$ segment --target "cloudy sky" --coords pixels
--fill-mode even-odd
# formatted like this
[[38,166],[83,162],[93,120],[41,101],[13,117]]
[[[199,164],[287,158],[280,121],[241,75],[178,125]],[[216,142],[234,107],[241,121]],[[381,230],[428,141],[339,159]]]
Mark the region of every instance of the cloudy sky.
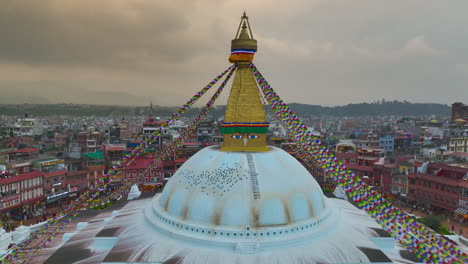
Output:
[[259,49],[254,61],[271,85],[286,101],[324,105],[340,105],[385,99],[407,100],[413,102],[435,102],[447,104],[457,101],[468,102],[468,0],[441,1],[437,0],[357,0],[353,1],[335,0],[108,0],[2,0],[0,8],[0,103],[45,103],[70,102],[74,103],[146,105],[151,101],[159,105],[180,105],[219,73],[228,67],[230,41],[234,36],[242,12],[246,9]]

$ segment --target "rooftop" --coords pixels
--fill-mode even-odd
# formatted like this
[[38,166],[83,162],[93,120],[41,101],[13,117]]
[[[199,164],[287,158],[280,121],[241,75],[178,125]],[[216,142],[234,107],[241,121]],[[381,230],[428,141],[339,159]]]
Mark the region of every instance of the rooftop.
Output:
[[0,179],[0,184],[3,185],[9,184],[11,183],[20,182],[20,181],[34,178],[39,177],[41,177],[45,174],[41,171],[31,171],[33,172],[24,173],[19,175],[8,177],[10,178],[4,178]]

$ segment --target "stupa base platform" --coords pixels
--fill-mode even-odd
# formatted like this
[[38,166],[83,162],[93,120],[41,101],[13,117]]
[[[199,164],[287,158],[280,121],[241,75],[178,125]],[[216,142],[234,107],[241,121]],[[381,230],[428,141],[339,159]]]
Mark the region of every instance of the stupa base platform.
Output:
[[[207,246],[190,240],[182,240],[167,232],[161,232],[148,222],[145,210],[151,206],[152,199],[141,197],[140,199],[129,201],[119,210],[109,210],[99,214],[89,221],[87,225],[80,230],[55,252],[45,263],[77,263],[84,264],[107,263],[229,263],[337,263],[418,263],[416,258],[409,252],[400,247],[385,231],[362,211],[356,208],[348,202],[340,199],[330,199],[331,203],[341,210],[341,221],[332,229],[322,236],[312,238],[306,243],[271,249],[264,247],[257,248],[257,243],[246,243],[254,240],[242,240],[244,244],[236,244],[232,248]],[[353,256],[366,260],[366,262],[353,261]],[[345,242],[349,239],[352,243]]]

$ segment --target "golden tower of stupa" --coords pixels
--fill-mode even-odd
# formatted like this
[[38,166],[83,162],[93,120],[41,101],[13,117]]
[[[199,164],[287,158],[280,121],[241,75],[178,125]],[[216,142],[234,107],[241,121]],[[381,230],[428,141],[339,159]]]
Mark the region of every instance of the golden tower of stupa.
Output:
[[235,37],[231,43],[231,54],[228,61],[237,65],[236,73],[228,100],[224,121],[221,125],[221,131],[224,135],[224,141],[222,147],[222,151],[268,151],[266,144],[266,134],[268,131],[269,123],[267,122],[261,99],[259,90],[250,66],[257,48],[257,42],[253,37],[248,18],[244,12]]

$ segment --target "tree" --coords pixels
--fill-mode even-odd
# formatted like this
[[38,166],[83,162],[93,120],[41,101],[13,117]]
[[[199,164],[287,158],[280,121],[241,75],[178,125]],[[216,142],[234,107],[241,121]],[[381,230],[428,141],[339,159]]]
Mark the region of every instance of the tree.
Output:
[[422,223],[434,230],[437,231],[441,226],[441,221],[439,217],[432,215],[425,217],[422,219]]

